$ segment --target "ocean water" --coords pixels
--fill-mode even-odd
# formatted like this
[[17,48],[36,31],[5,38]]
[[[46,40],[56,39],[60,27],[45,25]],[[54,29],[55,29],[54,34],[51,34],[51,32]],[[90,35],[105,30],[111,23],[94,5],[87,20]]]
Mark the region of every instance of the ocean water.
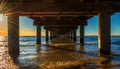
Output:
[[[21,36],[19,42],[20,40],[20,46],[22,46],[35,45],[36,43],[36,37],[34,36]],[[97,45],[98,43],[98,37],[96,36],[85,36],[85,45],[89,45],[87,44],[92,45]],[[114,45],[119,46],[120,44],[120,36],[112,36],[111,39],[111,45]],[[0,46],[7,45],[7,37],[1,36],[0,37]],[[47,43],[45,42],[45,38],[43,35],[41,39],[42,44],[43,44]],[[76,43],[79,43],[79,38],[77,35],[76,39],[77,39]]]
[[[84,44],[85,48],[84,46],[85,49],[83,50],[87,51],[91,51],[98,50],[98,37],[96,36],[85,36],[85,46]],[[21,36],[19,42],[20,40],[20,46],[21,48],[25,46],[30,47],[31,46],[35,46],[36,44],[36,37],[34,36]],[[120,47],[120,36],[115,36],[111,37],[111,50],[113,51],[117,50],[119,53]],[[2,37],[1,35],[0,40],[0,46],[7,46],[7,37]],[[43,45],[46,44],[45,37],[43,36],[42,35],[41,42]],[[76,44],[79,44],[79,38],[77,35],[76,40],[77,38]]]
[[[59,63],[63,63],[61,65],[63,64],[63,67],[66,63],[71,65],[67,66],[68,67],[75,64],[69,64],[71,63],[80,64],[78,65],[82,64],[75,61],[83,62],[80,60],[82,59],[90,59],[92,61],[93,58],[95,63],[97,63],[97,68],[99,68],[99,62],[97,62],[96,61],[100,60],[100,58],[105,58],[98,55],[98,37],[96,36],[85,36],[85,42],[84,46],[80,46],[79,43],[79,37],[77,37],[76,46],[57,47],[48,47],[45,45],[46,43],[44,35],[41,39],[42,40],[42,44],[38,46],[36,44],[36,37],[34,36],[21,36],[19,42],[20,40],[20,54],[18,58],[19,61],[15,62],[17,63],[11,62],[10,64],[13,66],[10,66],[14,68],[5,68],[8,69],[28,69],[26,68],[33,69],[47,69],[44,65],[48,64],[49,68],[51,64],[54,60],[54,63],[54,67],[61,64]],[[112,53],[108,59],[110,60],[111,64],[117,64],[115,65],[109,65],[110,67],[114,69],[118,68],[119,69],[120,63],[120,36],[112,36],[111,39],[111,53]],[[8,62],[6,62],[11,60],[10,57],[8,57],[10,55],[6,55],[8,49],[7,48],[7,37],[0,36],[0,68],[4,69],[7,65]],[[9,58],[5,59],[3,58],[7,56],[7,57]],[[100,65],[100,67],[105,67],[102,65]],[[69,52],[65,58],[66,53],[68,53]],[[81,54],[83,54],[83,57],[81,57]],[[96,66],[96,64],[93,63],[94,66]],[[89,65],[90,61],[89,63],[88,61],[88,67]],[[49,62],[50,63],[45,63],[45,62]],[[50,68],[53,69],[57,69],[55,68]],[[56,63],[57,61],[58,63],[58,64]],[[15,64],[11,64],[12,63],[14,63]],[[65,54],[60,54],[63,53]],[[57,54],[56,56],[54,55]],[[96,59],[97,57],[97,60],[95,60]],[[70,68],[72,69],[72,67]],[[60,69],[62,69],[61,67]],[[69,67],[68,69],[70,69]],[[4,55],[6,56],[3,56]]]

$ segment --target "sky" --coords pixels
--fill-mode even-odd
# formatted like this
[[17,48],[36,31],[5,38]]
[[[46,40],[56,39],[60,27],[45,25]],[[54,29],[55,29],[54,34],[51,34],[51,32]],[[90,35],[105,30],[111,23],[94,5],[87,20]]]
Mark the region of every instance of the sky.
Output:
[[[20,28],[20,36],[32,36],[36,35],[36,26],[33,25],[33,20],[30,19],[24,16],[20,16],[19,18]],[[87,20],[88,24],[88,25],[85,26],[85,35],[92,35],[90,36],[94,35],[98,35],[98,16],[95,16]],[[120,29],[119,31],[120,27],[120,13],[113,13],[115,14],[111,15],[111,35],[120,35]],[[1,13],[0,16],[0,36],[7,36],[7,24],[8,20],[7,22],[7,17],[2,15]],[[42,26],[42,36],[46,35],[45,34],[45,31]],[[79,36],[79,29],[78,27],[77,33]]]

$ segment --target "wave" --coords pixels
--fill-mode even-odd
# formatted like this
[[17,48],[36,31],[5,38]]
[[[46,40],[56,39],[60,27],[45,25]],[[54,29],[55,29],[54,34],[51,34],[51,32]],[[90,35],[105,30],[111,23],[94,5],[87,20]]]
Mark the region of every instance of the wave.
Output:
[[120,36],[112,36],[112,39],[120,39]]
[[0,42],[7,42],[7,40],[2,40],[4,41],[1,40]]
[[[18,40],[21,42],[27,42],[34,41],[36,40]],[[0,42],[9,42],[6,40],[1,40]]]
[[[27,42],[32,41],[36,41],[34,40],[18,40],[21,41],[29,41]],[[0,40],[0,42],[7,42],[7,40]]]
[[36,44],[20,44],[20,46],[36,46]]
[[[21,44],[18,46],[36,46],[36,44]],[[8,47],[8,45],[6,43],[5,45],[1,44],[0,43],[0,47]]]
[[120,45],[120,41],[114,41],[116,42],[112,42],[112,44],[119,45]]
[[[86,42],[83,44],[88,45],[97,45],[99,43],[95,42]],[[77,44],[80,44],[78,41]]]
[[95,42],[85,42],[85,44],[90,45],[97,45],[99,43]]
[[20,42],[25,42],[34,41],[36,40],[20,40]]

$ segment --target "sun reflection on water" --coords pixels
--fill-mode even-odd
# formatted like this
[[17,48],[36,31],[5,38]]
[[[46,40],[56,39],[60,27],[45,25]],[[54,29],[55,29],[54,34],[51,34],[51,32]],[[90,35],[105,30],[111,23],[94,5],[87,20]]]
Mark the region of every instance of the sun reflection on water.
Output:
[[5,47],[0,47],[0,69],[18,69],[18,68],[14,62],[13,62],[11,57],[8,55],[7,48]]
[[0,46],[7,46],[7,38],[2,36],[0,36]]

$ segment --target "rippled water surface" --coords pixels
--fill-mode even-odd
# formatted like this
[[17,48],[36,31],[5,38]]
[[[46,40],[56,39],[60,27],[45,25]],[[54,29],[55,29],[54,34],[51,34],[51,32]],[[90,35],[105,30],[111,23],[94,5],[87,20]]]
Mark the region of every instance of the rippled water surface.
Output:
[[79,43],[79,38],[77,38],[77,42],[76,46],[61,46],[55,47],[57,46],[51,46],[45,45],[45,39],[46,38],[42,37],[42,45],[35,45],[35,37],[20,37],[20,53],[19,57],[15,59],[10,57],[8,54],[7,41],[7,37],[0,37],[0,69],[119,69],[120,67],[120,46],[119,41],[120,43],[120,37],[112,37],[111,42],[111,49],[112,55],[106,55],[108,56],[103,55],[99,55],[97,44],[97,37],[87,37],[89,36],[85,37],[85,44],[84,46],[80,46]]

